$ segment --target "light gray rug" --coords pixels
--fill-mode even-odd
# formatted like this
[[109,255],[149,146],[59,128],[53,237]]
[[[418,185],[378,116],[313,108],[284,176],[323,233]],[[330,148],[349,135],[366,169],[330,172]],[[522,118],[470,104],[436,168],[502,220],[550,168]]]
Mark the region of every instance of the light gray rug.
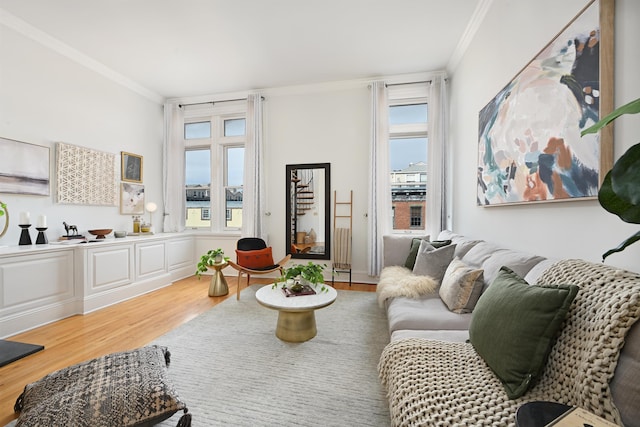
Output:
[[[339,291],[336,301],[330,306],[316,311],[318,335],[305,343],[286,343],[274,336],[278,312],[259,305],[255,299],[255,292],[263,285],[254,285],[242,292],[240,301],[232,297],[184,325],[152,342],[169,347],[172,356],[169,373],[193,418],[193,426],[386,426],[390,425],[387,401],[378,379],[377,366],[382,349],[389,341],[385,315],[378,306],[374,292]],[[180,413],[159,425],[176,426]]]

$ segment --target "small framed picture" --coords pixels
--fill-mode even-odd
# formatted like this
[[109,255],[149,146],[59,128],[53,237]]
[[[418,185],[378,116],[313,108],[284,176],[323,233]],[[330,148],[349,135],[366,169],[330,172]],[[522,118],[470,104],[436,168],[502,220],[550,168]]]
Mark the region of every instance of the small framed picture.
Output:
[[125,152],[121,152],[121,161],[122,181],[134,182],[141,183],[143,175],[143,156]]
[[144,185],[140,184],[121,183],[120,206],[120,213],[130,215],[140,215],[144,214],[144,208],[145,202]]

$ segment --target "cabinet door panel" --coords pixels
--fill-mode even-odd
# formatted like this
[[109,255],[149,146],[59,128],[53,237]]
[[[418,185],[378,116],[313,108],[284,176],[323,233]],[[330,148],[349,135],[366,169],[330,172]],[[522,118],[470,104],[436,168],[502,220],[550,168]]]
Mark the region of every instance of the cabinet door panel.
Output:
[[8,307],[34,301],[56,301],[73,296],[74,289],[73,274],[73,252],[65,252],[53,254],[26,256],[18,260],[14,259],[8,259],[0,264],[0,280],[2,292],[2,307]]
[[116,287],[128,284],[133,281],[132,272],[132,246],[100,250],[91,250],[88,255],[89,266],[88,271],[91,272],[90,283],[90,288],[100,290]]

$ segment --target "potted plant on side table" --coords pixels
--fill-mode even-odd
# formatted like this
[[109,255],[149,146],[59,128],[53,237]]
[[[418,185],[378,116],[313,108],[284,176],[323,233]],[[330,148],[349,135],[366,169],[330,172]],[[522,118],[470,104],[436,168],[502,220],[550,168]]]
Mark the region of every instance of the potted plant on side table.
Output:
[[198,261],[197,268],[195,274],[200,280],[201,274],[207,271],[209,266],[213,266],[215,264],[219,264],[223,262],[227,262],[229,259],[229,257],[224,257],[224,251],[220,248],[216,248],[218,249],[213,249],[202,255],[199,262]]

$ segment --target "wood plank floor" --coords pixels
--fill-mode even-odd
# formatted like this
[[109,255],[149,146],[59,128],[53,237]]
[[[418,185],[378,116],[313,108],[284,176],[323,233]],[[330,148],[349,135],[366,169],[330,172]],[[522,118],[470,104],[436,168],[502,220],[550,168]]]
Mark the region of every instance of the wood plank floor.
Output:
[[[9,340],[44,345],[44,350],[0,368],[0,426],[4,426],[16,417],[13,407],[17,398],[23,390],[25,385],[38,379],[51,372],[76,363],[114,352],[127,350],[146,345],[158,337],[192,319],[230,297],[235,298],[236,290],[236,277],[227,277],[229,295],[221,297],[208,297],[209,279],[198,280],[195,276],[175,282],[169,286],[150,293],[86,315],[78,315],[49,324],[9,338]],[[361,284],[352,284],[336,282],[335,289],[366,291],[375,292],[375,285]],[[263,278],[251,278],[251,284],[271,283],[273,279]]]

